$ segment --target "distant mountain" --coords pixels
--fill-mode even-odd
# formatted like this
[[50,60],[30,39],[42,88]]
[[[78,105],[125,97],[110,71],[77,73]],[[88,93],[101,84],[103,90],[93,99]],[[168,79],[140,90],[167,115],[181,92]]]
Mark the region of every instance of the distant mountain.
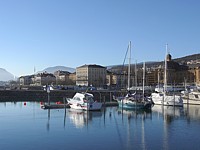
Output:
[[62,66],[55,66],[53,67],[49,67],[43,70],[38,72],[38,73],[45,72],[45,71],[49,73],[54,73],[54,72],[59,70],[66,71],[71,72],[69,73],[74,73],[75,71],[75,69],[73,68]]
[[175,61],[179,63],[185,64],[187,62],[191,61],[200,60],[200,54],[192,54],[194,55],[189,55],[184,57],[173,59]]
[[5,70],[6,69],[0,68],[0,81],[5,81],[14,80],[14,75]]

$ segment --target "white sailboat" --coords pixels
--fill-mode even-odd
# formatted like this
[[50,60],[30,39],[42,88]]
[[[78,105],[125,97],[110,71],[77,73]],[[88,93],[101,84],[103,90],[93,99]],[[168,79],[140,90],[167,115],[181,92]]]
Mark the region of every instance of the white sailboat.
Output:
[[[128,51],[129,49],[129,57],[128,74],[128,86],[127,88],[128,92],[126,96],[124,97],[118,97],[114,99],[117,100],[119,107],[125,109],[150,109],[152,106],[153,105],[151,100],[148,100],[148,99],[144,97],[144,92],[143,90],[143,95],[140,95],[136,93],[132,94],[131,95],[130,88],[130,72],[131,56],[131,42],[129,42]],[[143,81],[144,79],[145,68],[145,64],[144,62],[143,73]],[[144,81],[143,82],[144,84]]]
[[[166,90],[167,84],[167,61],[165,57],[165,61],[164,76],[164,90],[163,92],[153,93],[151,95],[153,101],[155,105],[173,106],[178,106],[182,107],[183,105],[183,101],[181,96],[173,94],[171,95],[167,94],[167,88]],[[167,49],[168,49],[166,44],[166,52],[167,54]]]

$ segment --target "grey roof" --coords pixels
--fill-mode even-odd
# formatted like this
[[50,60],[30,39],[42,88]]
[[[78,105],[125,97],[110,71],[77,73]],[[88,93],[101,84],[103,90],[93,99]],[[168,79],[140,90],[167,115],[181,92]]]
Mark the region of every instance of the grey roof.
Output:
[[94,64],[90,65],[85,65],[87,64],[83,65],[79,67],[76,68],[84,68],[86,67],[91,68],[107,68],[99,65]]
[[199,68],[200,66],[200,64],[188,64],[188,66],[190,69],[193,68]]

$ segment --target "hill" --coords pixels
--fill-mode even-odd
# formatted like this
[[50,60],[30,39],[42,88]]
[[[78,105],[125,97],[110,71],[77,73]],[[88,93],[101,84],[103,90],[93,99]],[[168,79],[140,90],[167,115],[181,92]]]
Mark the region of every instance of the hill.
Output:
[[38,72],[38,73],[45,72],[45,71],[49,73],[54,73],[54,72],[59,70],[66,71],[70,72],[71,73],[75,72],[75,69],[73,68],[62,66],[53,66],[55,67],[50,67],[46,68],[43,70]]
[[[195,54],[191,55],[178,58],[172,59],[174,61],[180,64],[182,64],[186,65],[188,61],[189,62],[194,62],[199,61],[200,63],[200,54]],[[118,73],[122,71],[123,65],[114,65],[112,66],[108,66],[107,68],[109,71]],[[146,67],[151,68],[151,67],[155,67],[155,68],[159,66],[159,65],[163,65],[164,63],[164,59],[163,61],[157,62],[146,62]],[[138,63],[137,66],[137,68],[142,68],[143,64],[144,63]],[[131,67],[134,71],[135,64],[131,64]],[[127,67],[127,64],[125,64],[124,67]]]
[[173,59],[175,61],[182,64],[186,64],[188,62],[200,60],[200,54],[192,54],[194,55],[189,55],[184,57]]
[[6,81],[13,80],[14,79],[14,75],[2,68],[0,68],[0,81]]

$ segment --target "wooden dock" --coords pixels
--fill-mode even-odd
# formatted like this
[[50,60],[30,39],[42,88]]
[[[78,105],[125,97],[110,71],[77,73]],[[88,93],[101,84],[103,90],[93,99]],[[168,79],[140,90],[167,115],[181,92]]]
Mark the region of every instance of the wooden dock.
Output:
[[41,108],[44,109],[59,109],[70,108],[69,104],[53,104],[47,105],[49,104],[47,104],[41,105]]
[[[69,104],[53,104],[47,105],[49,104],[45,104],[41,105],[41,108],[44,109],[59,109],[70,108]],[[108,102],[101,104],[104,106],[102,107],[107,107],[118,106],[118,103],[116,102]]]

